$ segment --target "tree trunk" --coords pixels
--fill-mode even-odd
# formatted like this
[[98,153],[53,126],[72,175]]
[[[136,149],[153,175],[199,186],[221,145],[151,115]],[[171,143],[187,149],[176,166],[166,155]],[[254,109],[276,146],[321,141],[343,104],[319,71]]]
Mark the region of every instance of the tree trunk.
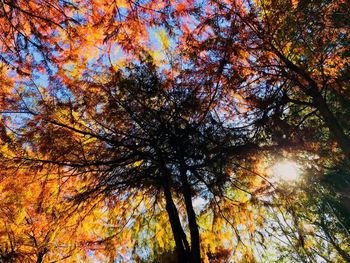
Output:
[[44,251],[42,251],[38,253],[36,263],[42,263],[43,261],[44,256],[46,253],[45,249]]
[[312,79],[308,72],[296,65],[281,53],[277,48],[272,45],[272,49],[275,53],[284,63],[290,70],[296,74],[296,79],[298,75],[299,76],[308,83],[308,87],[301,84],[301,88],[305,94],[311,97],[313,101],[314,106],[320,113],[325,123],[334,137],[348,160],[350,160],[350,139],[345,133],[343,129],[340,125],[338,121],[330,110],[325,100],[320,92],[316,81]]
[[196,220],[196,216],[192,203],[192,198],[191,189],[187,179],[186,171],[187,171],[183,164],[181,164],[180,171],[181,180],[186,209],[189,225],[191,237],[191,263],[200,263],[201,261],[200,250],[200,239],[198,226]]
[[155,147],[160,167],[160,172],[162,176],[162,184],[165,197],[166,201],[166,208],[175,242],[178,263],[190,263],[190,247],[185,233],[182,227],[178,211],[172,197],[171,190],[171,176],[165,165],[162,154],[158,148],[159,147]]
[[309,92],[310,96],[312,96],[313,101],[315,106],[322,116],[327,126],[336,140],[348,160],[350,160],[350,141],[349,137],[345,134],[342,128],[333,114],[330,110],[325,100],[319,92],[318,90],[314,90],[314,88],[311,88]]
[[190,250],[186,235],[183,230],[179,217],[178,211],[176,207],[172,198],[171,193],[169,186],[165,182],[164,191],[166,202],[166,208],[171,226],[176,246],[176,251],[178,259],[179,263],[185,262],[184,263],[190,262],[189,259]]

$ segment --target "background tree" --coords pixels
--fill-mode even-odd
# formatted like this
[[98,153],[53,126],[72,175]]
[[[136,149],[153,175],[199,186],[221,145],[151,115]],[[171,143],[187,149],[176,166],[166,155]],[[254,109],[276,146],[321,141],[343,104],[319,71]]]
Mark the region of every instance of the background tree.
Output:
[[336,104],[330,100],[341,100],[344,106],[348,109],[348,103],[346,87],[348,81],[342,73],[347,71],[348,56],[344,55],[348,47],[347,41],[348,37],[343,26],[335,26],[336,22],[331,19],[335,13],[343,13],[346,3],[335,3],[334,1],[298,2],[285,1],[271,2],[267,1],[235,3],[230,4],[218,1],[214,1],[210,7],[205,10],[194,30],[189,33],[187,37],[191,40],[187,42],[189,53],[195,47],[201,50],[203,55],[198,57],[192,54],[199,65],[207,65],[206,69],[218,65],[221,61],[225,61],[225,68],[223,78],[229,88],[233,78],[241,81],[233,86],[233,91],[240,95],[243,103],[253,106],[251,109],[254,115],[259,114],[260,123],[268,120],[267,126],[273,120],[282,134],[286,135],[285,130],[289,128],[290,123],[286,122],[288,108],[294,105],[303,110],[303,114],[295,128],[299,128],[308,117],[319,113],[323,123],[330,131],[333,137],[346,156],[348,156],[349,143],[346,128],[332,106]]

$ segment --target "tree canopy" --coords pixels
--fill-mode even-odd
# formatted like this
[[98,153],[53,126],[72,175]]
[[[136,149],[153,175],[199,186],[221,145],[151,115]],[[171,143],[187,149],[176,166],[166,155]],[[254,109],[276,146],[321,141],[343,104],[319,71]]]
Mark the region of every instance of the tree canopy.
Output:
[[350,71],[349,0],[317,0],[233,0],[180,1],[124,0],[111,1],[97,0],[7,0],[0,3],[0,63],[2,86],[0,96],[0,262],[316,262],[350,262],[350,125]]

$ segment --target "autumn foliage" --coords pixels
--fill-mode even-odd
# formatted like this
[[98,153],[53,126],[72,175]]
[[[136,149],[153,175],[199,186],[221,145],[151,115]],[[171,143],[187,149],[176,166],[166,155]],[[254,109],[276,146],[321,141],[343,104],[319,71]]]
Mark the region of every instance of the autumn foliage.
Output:
[[[350,118],[350,35],[350,3],[346,0],[276,0],[212,0],[205,1],[99,0],[3,0],[0,4],[0,162],[0,262],[232,262],[350,262],[350,208],[349,204]],[[282,177],[276,178],[275,165],[286,160],[298,167],[299,179],[292,182],[287,180],[287,171],[282,171]]]

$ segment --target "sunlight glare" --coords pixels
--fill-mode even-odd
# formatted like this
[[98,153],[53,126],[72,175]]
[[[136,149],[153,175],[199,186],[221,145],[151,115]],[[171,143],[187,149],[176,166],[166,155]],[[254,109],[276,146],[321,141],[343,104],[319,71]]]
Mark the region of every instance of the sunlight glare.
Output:
[[292,161],[283,161],[274,165],[272,171],[273,171],[273,175],[277,180],[290,181],[288,182],[295,181],[299,178],[300,174],[300,168],[298,164]]

